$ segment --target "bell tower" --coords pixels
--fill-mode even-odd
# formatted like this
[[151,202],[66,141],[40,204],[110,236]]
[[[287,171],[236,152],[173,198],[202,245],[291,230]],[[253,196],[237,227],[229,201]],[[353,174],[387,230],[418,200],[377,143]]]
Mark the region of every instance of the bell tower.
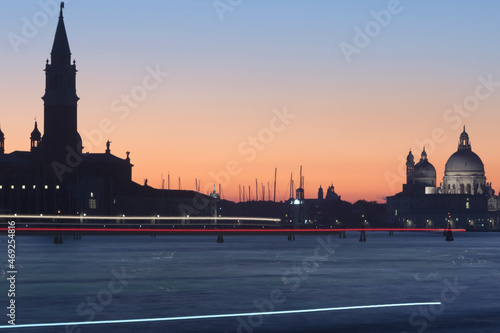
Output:
[[37,121],[35,119],[34,129],[31,134],[30,137],[30,142],[31,152],[39,151],[41,139],[41,134],[38,129],[37,125]]
[[5,151],[4,142],[5,144],[5,136],[3,132],[0,127],[0,155],[3,155]]
[[407,185],[413,184],[414,168],[415,166],[414,157],[410,149],[408,156],[407,157],[406,167]]
[[64,163],[68,154],[81,154],[82,147],[81,138],[77,130],[77,103],[79,99],[76,93],[76,73],[77,73],[75,61],[71,62],[71,54],[64,22],[63,15],[64,1],[61,4],[60,14],[53,45],[51,53],[51,61],[47,60],[45,68],[46,82],[45,94],[42,98],[44,102],[44,134],[41,142],[44,161],[49,164],[53,164],[55,162]]

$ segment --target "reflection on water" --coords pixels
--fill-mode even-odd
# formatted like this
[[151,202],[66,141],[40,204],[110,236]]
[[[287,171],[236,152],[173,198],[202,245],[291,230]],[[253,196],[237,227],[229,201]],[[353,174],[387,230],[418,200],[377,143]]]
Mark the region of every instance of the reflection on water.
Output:
[[[498,332],[500,301],[497,296],[500,289],[500,233],[456,233],[454,242],[445,242],[442,234],[436,233],[367,233],[367,243],[358,242],[359,234],[352,232],[344,239],[322,235],[297,235],[295,241],[287,241],[287,236],[250,236],[224,235],[224,244],[217,244],[214,236],[85,236],[79,241],[66,237],[63,245],[54,245],[52,237],[17,236],[17,324],[29,323],[127,319],[288,310],[374,304],[442,301],[442,306],[375,309],[271,316],[262,315],[249,317],[127,324],[55,327],[17,330],[23,332],[167,332],[415,332],[479,332]],[[4,273],[8,263],[5,255],[0,258],[2,267],[2,295],[7,289]],[[0,246],[6,248],[6,237],[2,238]]]

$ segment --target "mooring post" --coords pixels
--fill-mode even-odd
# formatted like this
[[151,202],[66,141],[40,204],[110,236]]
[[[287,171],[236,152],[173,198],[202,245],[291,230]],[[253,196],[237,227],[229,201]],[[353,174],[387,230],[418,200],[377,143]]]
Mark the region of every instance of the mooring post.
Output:
[[215,242],[219,243],[223,243],[224,241],[222,233],[218,233],[217,241]]
[[[361,230],[359,242],[366,242],[366,239],[365,230]],[[366,228],[363,225],[362,229]]]
[[454,241],[453,235],[452,232],[451,224],[449,224],[448,227],[448,229],[446,233],[446,241]]

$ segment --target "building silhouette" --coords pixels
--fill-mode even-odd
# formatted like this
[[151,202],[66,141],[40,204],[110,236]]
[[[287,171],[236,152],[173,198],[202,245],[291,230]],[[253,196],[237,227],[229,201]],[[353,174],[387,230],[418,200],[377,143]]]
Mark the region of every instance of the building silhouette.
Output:
[[469,136],[464,127],[463,132],[460,134],[457,151],[450,156],[445,166],[443,181],[437,187],[436,182],[436,171],[434,167],[429,161],[424,146],[419,162],[415,164],[414,157],[411,150],[407,156],[406,167],[407,180],[403,187],[403,191],[387,198],[387,221],[390,226],[401,227],[434,228],[441,228],[449,225],[470,230],[493,230],[498,229],[500,218],[500,197],[495,195],[490,183],[486,182],[484,165],[480,157],[472,151]]
[[[43,136],[40,131],[36,119],[30,137],[30,151],[14,151],[6,154],[5,147],[6,138],[3,131],[7,131],[5,124],[2,132],[0,127],[0,210],[4,213],[19,213],[76,215],[80,214],[95,215],[163,215],[182,216],[189,215],[209,215],[213,199],[193,191],[161,190],[138,184],[132,181],[132,166],[128,151],[124,159],[112,154],[109,140],[103,153],[82,153],[82,140],[77,129],[77,106],[79,98],[76,91],[77,73],[76,61],[72,59],[63,16],[63,4],[61,4],[60,15],[50,56],[45,65],[45,92],[42,98],[44,105],[44,123]],[[196,208],[189,209],[197,199]]]

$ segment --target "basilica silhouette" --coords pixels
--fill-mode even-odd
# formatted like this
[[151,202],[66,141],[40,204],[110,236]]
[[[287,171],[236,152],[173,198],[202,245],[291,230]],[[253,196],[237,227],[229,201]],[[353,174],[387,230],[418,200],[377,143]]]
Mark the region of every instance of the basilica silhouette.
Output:
[[419,162],[415,163],[414,157],[411,150],[407,156],[406,167],[407,180],[403,187],[403,191],[387,198],[387,222],[389,226],[412,228],[441,228],[449,226],[463,228],[470,230],[498,230],[500,225],[500,197],[496,195],[490,183],[486,182],[485,169],[481,159],[473,150],[465,126],[459,137],[457,151],[450,156],[445,166],[445,173],[442,182],[437,186],[435,168],[429,161],[424,146]]

